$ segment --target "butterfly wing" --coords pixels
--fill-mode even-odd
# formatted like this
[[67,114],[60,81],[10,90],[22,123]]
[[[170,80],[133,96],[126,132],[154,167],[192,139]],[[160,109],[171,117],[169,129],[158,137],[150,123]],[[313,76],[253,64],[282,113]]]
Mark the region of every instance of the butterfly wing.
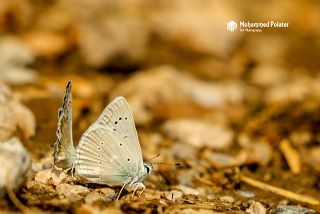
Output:
[[72,167],[74,159],[74,153],[75,153],[73,144],[72,135],[72,98],[71,89],[72,83],[70,80],[67,84],[62,107],[59,108],[58,113],[58,122],[57,129],[56,133],[57,139],[54,145],[54,151],[53,155],[54,159],[54,164],[59,167],[64,169]]
[[138,139],[136,130],[131,112],[128,104],[123,97],[116,97],[104,110],[98,119],[83,135],[76,150],[76,160],[75,162],[76,174],[94,183],[102,183],[110,185],[122,185],[126,182],[137,177],[144,169],[140,145]]
[[107,127],[114,131],[123,141],[128,148],[130,152],[135,158],[135,163],[138,169],[136,170],[141,170],[144,168],[142,154],[134,121],[129,105],[125,99],[125,98],[120,96],[114,99],[104,110],[98,119],[97,118],[96,124],[103,125],[101,126]]
[[122,185],[137,175],[136,163],[134,161],[135,158],[123,141],[120,136],[119,136],[112,130],[103,126],[94,124],[84,133],[76,150],[75,170],[77,175],[91,182],[106,184],[113,186],[118,185]]

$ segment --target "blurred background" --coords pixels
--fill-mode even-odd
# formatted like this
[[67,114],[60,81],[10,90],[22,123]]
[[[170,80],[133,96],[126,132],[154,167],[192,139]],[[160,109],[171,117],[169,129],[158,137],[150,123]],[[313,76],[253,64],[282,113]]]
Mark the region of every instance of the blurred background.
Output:
[[[13,206],[5,197],[6,175],[9,169],[16,168],[11,174],[14,189],[19,193],[18,197],[30,206],[41,206],[46,203],[53,207],[52,198],[33,198],[38,187],[27,187],[25,181],[38,182],[34,177],[36,173],[52,167],[52,146],[56,139],[57,111],[62,102],[67,80],[73,80],[73,129],[75,145],[85,130],[94,122],[108,103],[117,96],[124,96],[129,102],[137,127],[144,158],[148,160],[161,152],[156,162],[183,163],[184,167],[177,169],[167,166],[157,166],[167,182],[167,192],[174,187],[186,195],[198,194],[207,196],[206,200],[211,200],[209,196],[230,196],[235,201],[239,200],[239,210],[245,210],[251,205],[241,203],[250,199],[236,191],[248,191],[246,186],[237,186],[237,182],[225,175],[236,167],[243,173],[286,189],[316,197],[320,195],[320,59],[320,2],[311,0],[293,1],[288,0],[261,2],[249,0],[244,1],[180,0],[169,1],[159,0],[104,0],[0,0],[0,142],[0,172],[0,187],[1,207],[8,209]],[[289,23],[287,28],[268,27],[259,32],[240,32],[240,21],[251,22],[279,21]],[[248,188],[253,192],[255,201],[263,201],[264,207],[276,207],[280,198],[276,196],[266,196],[264,192]],[[232,20],[239,25],[234,32],[227,31],[227,24]],[[149,189],[158,180],[155,174],[149,181]],[[193,188],[188,193],[182,187]],[[65,210],[73,210],[72,206],[66,206]],[[15,161],[8,162],[8,157]]]

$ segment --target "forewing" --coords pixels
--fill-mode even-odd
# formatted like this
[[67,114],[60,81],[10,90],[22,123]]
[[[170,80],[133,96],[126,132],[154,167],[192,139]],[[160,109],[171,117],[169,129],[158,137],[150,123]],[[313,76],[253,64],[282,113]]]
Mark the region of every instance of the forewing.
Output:
[[130,151],[130,152],[134,158],[134,162],[138,171],[144,168],[143,164],[143,160],[140,146],[136,129],[133,117],[128,104],[124,97],[117,97],[106,107],[98,119],[95,124],[101,125],[110,129],[114,131],[114,133],[118,135],[125,145]]
[[67,84],[62,107],[59,108],[58,113],[58,122],[57,129],[56,133],[57,139],[54,145],[54,151],[53,155],[54,159],[54,164],[59,167],[64,169],[72,167],[74,158],[74,149],[72,137],[72,99],[71,88],[72,84],[70,80]]
[[112,186],[117,185],[122,185],[136,175],[137,172],[133,154],[120,136],[119,136],[111,129],[98,124],[94,124],[85,132],[81,138],[78,146],[76,150],[76,158],[75,165],[76,175],[94,183],[108,184]]

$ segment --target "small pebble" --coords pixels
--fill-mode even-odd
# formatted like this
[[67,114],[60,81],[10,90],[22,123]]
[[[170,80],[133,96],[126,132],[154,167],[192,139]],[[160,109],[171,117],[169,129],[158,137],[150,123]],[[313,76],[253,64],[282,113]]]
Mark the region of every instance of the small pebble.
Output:
[[173,188],[180,190],[185,194],[195,195],[198,196],[200,194],[198,190],[197,192],[197,190],[190,187],[189,187],[182,185],[178,185],[173,187]]
[[250,214],[264,214],[266,213],[266,209],[260,202],[254,201],[253,201],[248,209],[246,209],[246,212]]
[[225,201],[232,203],[235,201],[233,197],[231,196],[223,196],[219,197],[220,200]]
[[247,191],[238,190],[237,192],[236,190],[236,194],[237,194],[243,197],[247,198],[251,198],[255,197],[255,194],[253,192]]
[[165,197],[169,200],[173,202],[177,202],[176,201],[181,199],[183,194],[181,191],[173,190],[172,191],[166,192],[165,193]]

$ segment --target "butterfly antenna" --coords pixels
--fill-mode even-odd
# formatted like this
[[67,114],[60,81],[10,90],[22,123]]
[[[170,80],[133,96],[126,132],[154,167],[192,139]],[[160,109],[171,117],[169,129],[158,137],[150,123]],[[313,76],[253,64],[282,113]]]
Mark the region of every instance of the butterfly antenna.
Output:
[[152,164],[154,163],[151,163],[152,160],[160,156],[160,153],[157,154],[157,155],[153,157],[152,157],[150,160],[146,161]]
[[151,163],[154,165],[165,165],[176,166],[180,166],[183,164],[179,163]]
[[147,162],[153,165],[161,165],[159,164],[166,165],[176,166],[180,166],[183,164],[179,163],[172,164],[170,163],[152,163],[151,161],[156,158],[160,156],[160,153],[157,154],[157,155],[153,157],[149,160]]

